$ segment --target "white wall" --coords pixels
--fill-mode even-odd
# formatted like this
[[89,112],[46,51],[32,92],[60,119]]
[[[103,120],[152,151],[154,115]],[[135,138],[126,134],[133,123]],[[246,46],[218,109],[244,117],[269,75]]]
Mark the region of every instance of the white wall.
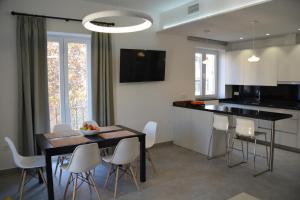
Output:
[[[155,14],[155,23],[153,28],[144,32],[115,35],[113,37],[114,65],[114,90],[116,123],[126,125],[132,128],[140,130],[148,120],[154,120],[159,123],[158,142],[169,141],[173,139],[171,120],[172,114],[172,102],[175,100],[194,98],[194,55],[195,47],[205,46],[191,41],[187,41],[185,37],[156,33],[157,22]],[[3,137],[8,136],[17,142],[17,119],[18,115],[17,106],[17,79],[16,56],[16,18],[8,13],[13,10],[21,12],[76,18],[81,18],[85,15],[92,12],[109,8],[101,4],[84,0],[25,0],[21,1],[15,0],[2,0],[0,3],[0,75],[0,91],[1,95],[0,102],[0,169],[10,168],[14,166],[7,148],[4,144]],[[165,81],[160,82],[138,83],[119,83],[119,56],[120,48],[158,49],[167,51],[166,64],[166,74]],[[47,25],[49,31],[80,33],[88,33],[80,23],[49,20]],[[204,45],[209,48],[220,48],[218,47]]]

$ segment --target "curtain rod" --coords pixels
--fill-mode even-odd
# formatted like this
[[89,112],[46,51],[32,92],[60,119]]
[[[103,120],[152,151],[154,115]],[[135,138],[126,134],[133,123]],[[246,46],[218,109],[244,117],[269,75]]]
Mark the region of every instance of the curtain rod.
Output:
[[[44,18],[55,19],[59,20],[72,21],[82,22],[82,20],[80,19],[67,18],[61,17],[49,16],[43,15],[39,15],[33,14],[23,13],[12,11],[11,10],[11,15],[29,16],[38,17]],[[112,26],[116,25],[114,23],[100,22],[94,21],[91,23],[100,24]]]

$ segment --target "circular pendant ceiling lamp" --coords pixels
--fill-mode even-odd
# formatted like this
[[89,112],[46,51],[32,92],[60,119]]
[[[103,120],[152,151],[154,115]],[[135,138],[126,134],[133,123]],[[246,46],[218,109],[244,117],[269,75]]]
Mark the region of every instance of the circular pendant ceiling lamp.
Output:
[[[84,17],[82,21],[83,26],[87,29],[95,32],[112,33],[126,33],[142,31],[151,27],[153,23],[153,21],[152,17],[144,13],[136,11],[124,10],[110,10],[106,11],[103,11],[90,14]],[[105,18],[108,17],[130,17],[142,19],[144,21],[141,23],[128,26],[110,26],[112,27],[107,26],[97,25],[93,23],[92,22],[92,21],[98,19]]]

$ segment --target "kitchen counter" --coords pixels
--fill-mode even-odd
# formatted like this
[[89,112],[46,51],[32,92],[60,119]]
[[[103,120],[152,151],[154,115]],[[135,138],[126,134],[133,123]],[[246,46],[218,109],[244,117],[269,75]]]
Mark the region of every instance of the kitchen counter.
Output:
[[242,105],[259,106],[263,107],[278,108],[294,110],[300,110],[300,102],[296,101],[290,101],[272,100],[262,100],[260,101],[252,99],[236,100],[238,99],[219,99],[220,104],[221,103],[225,103]]
[[274,112],[269,112],[257,110],[246,109],[230,107],[223,105],[197,105],[191,104],[191,101],[175,101],[177,102],[173,102],[173,106],[178,107],[186,108],[190,109],[201,110],[210,112],[237,116],[246,117],[271,121],[275,121],[290,118],[293,116],[289,114],[278,113]]

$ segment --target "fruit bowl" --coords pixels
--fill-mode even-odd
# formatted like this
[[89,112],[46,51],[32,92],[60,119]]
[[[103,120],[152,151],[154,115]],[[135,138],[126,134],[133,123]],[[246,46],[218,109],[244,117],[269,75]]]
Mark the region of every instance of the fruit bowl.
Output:
[[80,130],[80,133],[83,135],[93,135],[98,133],[98,130]]

